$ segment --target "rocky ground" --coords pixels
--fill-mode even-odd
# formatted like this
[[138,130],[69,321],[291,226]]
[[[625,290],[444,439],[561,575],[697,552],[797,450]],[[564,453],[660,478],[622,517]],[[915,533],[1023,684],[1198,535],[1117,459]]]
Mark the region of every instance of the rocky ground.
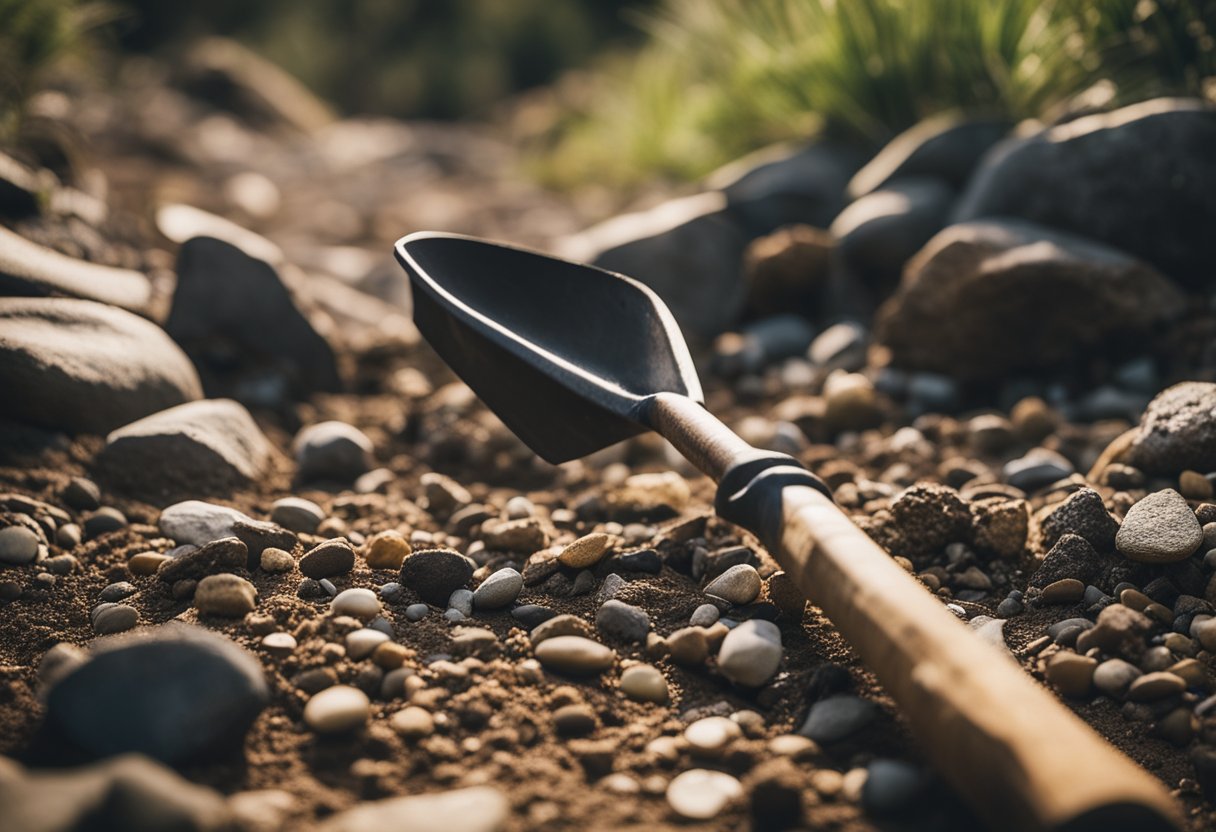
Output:
[[1216,646],[1216,391],[1209,292],[1216,175],[1209,155],[1216,117],[1193,102],[1160,102],[1029,132],[991,150],[1012,128],[987,122],[927,122],[874,156],[826,144],[742,161],[691,195],[575,233],[620,206],[599,195],[548,195],[512,174],[510,144],[482,128],[332,119],[300,90],[268,82],[256,59],[224,51],[173,70],[133,63],[112,91],[68,87],[35,101],[44,138],[0,163],[0,677],[0,797],[10,828],[363,829],[381,826],[442,830],[667,828],[973,829],[977,821],[925,764],[898,711],[823,616],[805,603],[754,537],[711,515],[712,486],[655,437],[642,437],[557,468],[539,461],[447,371],[412,328],[405,275],[386,257],[393,238],[420,228],[455,230],[560,250],[647,280],[667,298],[698,351],[710,408],[752,443],[795,454],[830,485],[839,504],[931,592],[1175,792],[1194,830],[1216,824],[1216,698],[1211,698]]

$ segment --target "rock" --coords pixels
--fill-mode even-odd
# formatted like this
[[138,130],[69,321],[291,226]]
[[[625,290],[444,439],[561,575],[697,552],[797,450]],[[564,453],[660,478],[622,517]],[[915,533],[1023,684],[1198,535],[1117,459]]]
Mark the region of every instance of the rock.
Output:
[[0,416],[44,428],[72,432],[103,433],[152,413],[201,397],[203,391],[191,362],[155,324],[123,310],[88,301],[63,299],[0,298],[0,388],[5,390]]
[[234,350],[241,352],[243,368],[256,367],[297,396],[316,391],[338,391],[341,382],[333,349],[308,313],[309,309],[294,287],[293,273],[286,267],[281,270],[228,242],[202,235],[188,240],[179,249],[177,264],[177,284],[164,328],[208,376],[208,389],[226,380],[228,355]]
[[547,639],[563,635],[574,635],[589,638],[594,634],[589,624],[582,619],[570,614],[561,614],[552,617],[533,628],[530,634],[531,643],[535,646]]
[[301,573],[307,577],[319,580],[325,578],[348,573],[354,568],[355,554],[349,542],[343,538],[336,538],[324,542],[305,553],[298,563]]
[[1030,578],[1029,585],[1042,588],[1064,579],[1076,579],[1083,582],[1089,582],[1099,574],[1103,566],[1103,559],[1085,539],[1075,534],[1064,534],[1045,556],[1042,562]]
[[332,600],[330,605],[332,612],[336,615],[350,616],[365,622],[370,621],[380,614],[382,607],[380,600],[372,590],[364,588],[351,588],[341,592]]
[[617,556],[616,562],[622,570],[657,575],[662,571],[662,557],[652,548],[638,551],[623,553]]
[[1095,625],[1078,636],[1076,645],[1078,650],[1084,652],[1093,647],[1098,647],[1107,653],[1124,656],[1137,661],[1144,650],[1144,636],[1152,629],[1152,622],[1147,616],[1121,604],[1111,604],[1099,612]]
[[823,291],[829,276],[830,261],[835,242],[828,232],[810,225],[796,224],[781,228],[750,243],[744,253],[743,268],[747,308],[756,315],[776,315],[793,311],[810,318],[815,312],[815,302]]
[[689,622],[690,626],[695,627],[706,627],[711,626],[720,618],[720,613],[717,607],[712,604],[704,604],[697,607],[690,617]]
[[1203,538],[1202,530],[1194,513],[1180,494],[1172,489],[1166,489],[1148,495],[1134,504],[1128,511],[1116,537],[1117,550],[1131,560],[1144,563],[1171,563],[1187,558],[1199,548]]
[[67,486],[63,489],[61,496],[64,502],[70,507],[79,511],[90,511],[99,508],[101,503],[101,492],[99,487],[91,480],[81,477],[72,477]]
[[292,447],[297,462],[299,478],[304,481],[319,480],[332,480],[338,482],[350,482],[371,468],[373,464],[373,443],[363,433],[353,426],[337,421],[327,421],[305,427],[295,437]]
[[457,552],[435,549],[414,552],[403,560],[400,572],[400,583],[417,593],[422,600],[435,605],[445,604],[453,591],[465,586],[472,578],[475,565],[467,558]]
[[0,564],[18,565],[32,562],[37,558],[40,544],[38,536],[26,526],[15,525],[0,529]]
[[830,431],[854,430],[858,431],[876,426],[881,419],[881,414],[872,382],[864,374],[835,371],[825,380],[823,389],[824,397],[824,422]]
[[501,832],[509,822],[511,803],[498,789],[488,786],[475,786],[451,791],[362,802],[325,820],[318,828],[319,832],[367,832],[371,830],[408,830],[412,832]]
[[264,650],[274,656],[281,658],[292,654],[298,646],[297,641],[290,633],[282,632],[267,633],[262,639],[260,645]]
[[359,661],[370,656],[381,646],[389,642],[390,636],[379,630],[368,628],[361,628],[347,634],[344,642],[347,656],[354,661]]
[[891,503],[891,515],[899,532],[898,551],[894,554],[915,555],[939,551],[951,542],[967,542],[971,525],[971,514],[967,505],[952,488],[933,484],[919,484],[906,489]]
[[616,657],[613,650],[597,642],[576,635],[562,635],[546,639],[534,648],[536,657],[545,667],[561,673],[576,675],[599,673],[611,667]]
[[759,596],[763,581],[754,567],[747,564],[738,564],[731,567],[707,585],[704,590],[705,594],[721,598],[733,604],[740,605],[751,603]]
[[430,607],[423,603],[409,605],[406,609],[405,614],[406,618],[411,621],[421,621],[430,611]]
[[374,569],[400,569],[406,557],[411,554],[412,549],[402,534],[394,530],[387,530],[376,534],[369,538],[364,547],[364,556],[368,566]]
[[954,201],[954,193],[948,185],[934,178],[911,177],[888,184],[859,198],[842,211],[832,224],[830,231],[837,241],[836,256],[850,276],[861,280],[877,300],[885,297],[898,282],[905,264],[945,225]]
[[241,744],[246,730],[270,699],[260,663],[228,639],[188,625],[174,624],[94,643],[90,659],[60,679],[47,694],[47,724],[92,756],[107,756],[133,751],[173,764],[198,760]]
[[970,501],[973,543],[977,550],[1004,558],[1019,557],[1025,548],[1029,529],[1029,508],[1026,500],[989,497]]
[[[1040,541],[1043,548],[1050,549],[1066,534],[1077,535],[1085,539],[1095,550],[1105,552],[1113,549],[1119,524],[1106,509],[1100,494],[1091,488],[1082,488],[1072,494],[1048,514],[1040,524]],[[1089,579],[1079,575],[1073,575],[1084,580]]]
[[311,534],[316,532],[317,528],[326,517],[325,511],[318,505],[312,501],[297,497],[287,497],[276,500],[272,506],[271,513],[271,521],[291,531]]
[[705,628],[697,626],[692,626],[675,631],[667,637],[667,645],[672,661],[678,665],[686,667],[696,667],[704,664],[709,654],[709,642]]
[[608,494],[607,499],[612,507],[639,514],[648,514],[658,509],[669,509],[678,511],[686,507],[691,499],[691,490],[685,478],[672,471],[637,474],[628,477],[620,488]]
[[417,739],[428,736],[434,732],[434,720],[430,713],[423,708],[416,706],[409,706],[393,714],[389,721],[391,726],[397,734],[408,739]]
[[618,216],[566,240],[558,251],[562,256],[632,277],[651,287],[664,300],[685,333],[709,340],[733,324],[742,310],[746,292],[740,267],[749,237],[727,206],[727,196],[711,191],[662,203],[648,211]]
[[853,321],[843,321],[828,327],[813,340],[807,351],[807,358],[814,366],[830,370],[840,369],[852,372],[860,371],[865,365],[866,355],[869,339],[869,330],[861,324]]
[[662,704],[667,702],[669,698],[668,686],[666,680],[661,671],[650,665],[633,665],[622,672],[619,684],[621,691],[634,700]]
[[527,629],[532,630],[557,616],[555,612],[547,607],[534,604],[526,604],[518,606],[511,610],[512,617]]
[[1001,120],[963,119],[953,112],[925,119],[894,138],[849,181],[848,196],[855,199],[906,177],[933,177],[959,191],[963,188],[986,151],[1009,133],[1012,124]]
[[[36,298],[50,296],[74,298],[140,313],[147,312],[152,295],[151,283],[145,275],[129,269],[112,267],[67,256],[26,239],[8,228],[0,227],[0,295]],[[4,179],[0,175],[0,188]]]
[[295,559],[289,552],[273,547],[268,547],[262,551],[259,560],[260,569],[269,573],[278,574],[292,571],[296,565]]
[[1051,656],[1046,665],[1045,674],[1047,681],[1057,689],[1061,695],[1072,698],[1081,698],[1089,693],[1098,663],[1096,659],[1066,651],[1062,651]]
[[599,609],[596,616],[596,628],[605,638],[628,642],[644,642],[650,629],[650,618],[644,610],[617,600],[608,600]]
[[449,608],[457,610],[467,617],[472,616],[474,603],[474,593],[467,589],[461,588],[453,591],[449,598],[447,603]]
[[869,763],[867,776],[861,792],[861,805],[870,816],[878,818],[893,818],[919,808],[921,800],[931,781],[925,770],[906,762],[894,760],[879,759]]
[[[890,350],[895,366],[937,372],[963,380],[976,380],[1058,366],[1084,350],[1093,350],[1114,339],[1125,341],[1181,314],[1182,296],[1168,280],[1145,264],[1098,243],[1008,218],[949,226],[939,233],[911,260],[897,292],[880,310],[875,323],[875,340]],[[1084,316],[1073,314],[1079,307],[1088,310]]]
[[1092,681],[1095,687],[1106,695],[1114,697],[1122,697],[1132,683],[1143,674],[1135,665],[1121,659],[1114,658],[1104,661],[1095,668]]
[[158,526],[161,532],[179,544],[205,545],[213,541],[236,536],[235,524],[240,521],[255,522],[236,509],[195,500],[189,500],[171,505],[162,511],[158,521]]
[[531,553],[544,548],[548,543],[548,537],[544,529],[536,519],[531,517],[515,520],[488,520],[482,524],[481,535],[487,548],[498,551]]
[[776,625],[771,622],[758,619],[751,619],[740,624],[727,634],[719,650],[718,665],[720,672],[737,685],[748,687],[758,687],[764,684],[776,673],[783,656],[780,631]]
[[598,721],[594,711],[587,705],[583,703],[573,703],[558,708],[553,715],[554,729],[559,736],[566,737],[577,737],[589,735],[595,731],[598,726]]
[[[1216,168],[1209,150],[1216,142],[1216,113],[1199,100],[1156,98],[1109,112],[1086,116],[1048,128],[1035,135],[998,145],[984,160],[960,200],[955,216],[957,222],[996,216],[1019,217],[1106,243],[1150,262],[1165,273],[1194,287],[1209,284],[1214,250],[1203,217],[1216,213]],[[1126,210],[1127,205],[1152,204],[1155,211],[1142,216]]]
[[730,719],[719,716],[711,716],[696,720],[687,726],[682,736],[694,752],[703,756],[718,756],[731,742],[743,736],[742,728]]
[[837,694],[821,699],[812,706],[799,733],[821,744],[829,744],[839,742],[852,736],[868,726],[878,714],[878,708],[870,701],[846,694]]
[[147,416],[110,432],[97,461],[110,478],[134,490],[145,492],[184,490],[195,492],[227,492],[231,487],[252,482],[267,471],[272,455],[270,443],[243,406],[232,400],[220,399],[185,403]]
[[1064,578],[1047,584],[1043,589],[1040,599],[1043,604],[1066,604],[1077,603],[1083,598],[1085,590],[1085,584],[1073,578]]
[[130,630],[139,623],[139,614],[135,608],[125,604],[109,603],[103,603],[92,609],[91,620],[95,635],[106,635]]
[[228,617],[240,617],[256,609],[257,589],[248,581],[236,575],[230,574],[208,575],[200,580],[194,595],[193,603],[200,613]]
[[360,689],[345,685],[335,685],[321,691],[308,700],[303,713],[304,721],[317,734],[334,734],[352,731],[365,725],[370,717],[370,703],[366,694]]
[[675,776],[667,786],[666,797],[669,805],[679,816],[694,820],[707,820],[718,816],[728,804],[742,797],[744,789],[736,778],[723,772],[704,769],[692,769]]
[[1216,384],[1208,382],[1181,382],[1159,393],[1148,405],[1128,453],[1127,462],[1146,472],[1167,475],[1189,468],[1205,471],[1216,470]]
[[1025,492],[1029,493],[1071,475],[1075,471],[1070,461],[1059,453],[1046,448],[1038,447],[1031,450],[1021,457],[1007,462],[1002,469],[1002,474],[1008,484]]
[[159,580],[170,585],[183,580],[199,580],[206,576],[218,573],[230,572],[246,568],[248,557],[248,548],[236,537],[227,537],[185,552],[161,564],[156,573]]
[[1203,501],[1210,500],[1213,496],[1213,485],[1204,475],[1192,470],[1185,470],[1179,476],[1179,490],[1187,500],[1199,500]]
[[94,539],[104,534],[122,529],[127,526],[127,519],[119,510],[109,506],[103,506],[96,511],[86,516],[83,521],[83,528],[87,538]]
[[1136,678],[1130,685],[1127,692],[1128,700],[1134,702],[1150,702],[1181,693],[1187,688],[1184,680],[1175,674],[1167,672],[1151,672]]
[[568,567],[581,569],[590,567],[602,560],[611,547],[611,539],[608,535],[601,533],[592,533],[582,537],[565,547],[558,556],[558,561]]
[[508,567],[493,573],[483,581],[473,594],[473,600],[474,608],[480,610],[497,610],[512,604],[523,589],[523,582],[522,575],[515,569]]

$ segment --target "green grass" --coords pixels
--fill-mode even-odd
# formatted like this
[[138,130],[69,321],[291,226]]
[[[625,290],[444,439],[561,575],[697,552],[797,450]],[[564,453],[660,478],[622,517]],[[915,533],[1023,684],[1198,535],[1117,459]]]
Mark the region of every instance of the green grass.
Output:
[[1045,0],[668,0],[641,22],[650,40],[638,54],[603,66],[579,102],[566,105],[556,127],[538,149],[536,166],[543,179],[557,186],[593,180],[620,185],[655,177],[691,178],[773,140],[804,139],[821,129],[876,146],[924,117],[946,110],[1019,119],[1044,115],[1101,80],[1115,82],[1118,102],[1164,93],[1213,94],[1216,54],[1207,27],[1216,25],[1216,0]]

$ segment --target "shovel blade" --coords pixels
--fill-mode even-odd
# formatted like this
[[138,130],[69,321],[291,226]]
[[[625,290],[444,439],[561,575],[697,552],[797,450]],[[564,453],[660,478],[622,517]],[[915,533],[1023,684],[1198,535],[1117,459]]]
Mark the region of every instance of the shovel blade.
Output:
[[649,429],[645,422],[645,401],[658,392],[672,392],[700,401],[702,392],[685,341],[667,307],[649,288],[620,275],[515,247],[458,235],[422,232],[400,239],[394,251],[415,287],[414,315],[417,326],[432,347],[517,436],[544,459],[554,464],[577,458]]

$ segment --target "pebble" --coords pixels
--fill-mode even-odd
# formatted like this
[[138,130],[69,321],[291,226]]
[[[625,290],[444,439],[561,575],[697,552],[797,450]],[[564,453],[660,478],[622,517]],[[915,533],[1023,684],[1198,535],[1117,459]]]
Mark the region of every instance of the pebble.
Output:
[[73,477],[61,493],[62,499],[69,507],[78,511],[88,511],[97,509],[100,505],[101,495],[100,488],[91,480],[81,477]]
[[924,770],[907,762],[879,758],[869,764],[864,784],[861,789],[860,801],[863,808],[870,816],[881,818],[895,818],[918,808],[922,794],[930,783],[930,778]]
[[612,666],[616,656],[613,650],[597,642],[580,636],[570,635],[562,635],[546,639],[534,648],[536,657],[546,668],[569,674],[583,674],[600,673]]
[[326,421],[303,428],[296,436],[292,445],[298,468],[298,475],[303,481],[328,479],[340,482],[350,482],[373,467],[373,444],[366,435],[351,425],[337,421]]
[[689,622],[691,626],[698,627],[707,627],[712,625],[720,618],[720,613],[716,606],[712,604],[704,604],[696,608],[690,617]]
[[709,595],[721,598],[735,605],[749,604],[759,596],[762,586],[762,579],[755,568],[747,564],[738,564],[729,568],[705,587],[704,592]]
[[127,518],[117,509],[109,506],[104,506],[86,517],[82,525],[86,538],[93,539],[103,534],[126,528],[128,524]]
[[560,563],[571,568],[588,568],[600,562],[609,551],[613,540],[609,535],[602,533],[592,533],[579,538],[564,548],[557,558]]
[[474,570],[474,562],[456,552],[439,548],[414,552],[403,560],[400,572],[400,583],[417,593],[422,600],[428,603],[438,605],[446,604],[453,591],[464,586],[471,580]]
[[1095,670],[1093,676],[1093,683],[1096,688],[1108,696],[1121,697],[1132,683],[1143,674],[1135,665],[1121,659],[1115,658],[1101,662]]
[[568,614],[561,614],[553,617],[536,626],[530,633],[530,639],[533,645],[537,645],[550,638],[566,635],[571,635],[589,638],[593,635],[591,627],[582,619],[576,616]]
[[366,724],[370,716],[370,701],[363,691],[355,687],[344,685],[336,685],[325,689],[314,695],[306,704],[303,715],[307,725],[317,733],[323,734],[342,733],[356,729]]
[[527,629],[532,630],[558,615],[554,611],[544,606],[532,604],[526,604],[514,608],[511,612],[512,617],[518,621]]
[[768,743],[768,749],[773,755],[793,758],[797,760],[804,760],[820,753],[819,745],[809,738],[798,734],[783,734],[773,737]]
[[844,740],[862,730],[874,720],[878,712],[877,706],[871,701],[847,694],[836,694],[820,700],[813,705],[798,733],[820,744],[830,744]]
[[111,603],[116,603],[136,593],[137,589],[134,585],[126,581],[119,581],[108,585],[98,594],[98,602]]
[[1075,467],[1059,453],[1040,447],[1030,450],[1022,457],[1012,460],[1005,464],[1002,473],[1007,483],[1028,493],[1067,477],[1073,473]]
[[91,620],[94,631],[97,635],[106,635],[130,630],[139,623],[139,614],[135,608],[125,604],[111,603],[103,603],[92,609]]
[[1040,598],[1043,604],[1066,604],[1078,602],[1084,597],[1085,585],[1079,580],[1072,578],[1065,578],[1051,583],[1044,587]]
[[[614,573],[610,573],[605,578],[600,588],[595,597],[596,602],[602,603],[615,597],[621,588],[627,585],[626,580],[618,574]],[[591,574],[589,573],[580,573],[583,574]]]
[[369,656],[381,645],[389,641],[390,637],[379,630],[368,628],[361,628],[348,633],[345,639],[346,654],[352,659],[357,661]]
[[37,534],[24,526],[14,525],[0,529],[0,563],[18,565],[32,562],[36,559],[40,543]]
[[619,687],[624,694],[635,700],[662,704],[667,702],[669,697],[668,685],[661,671],[650,665],[643,664],[630,666],[624,670],[620,678]]
[[379,615],[382,609],[381,602],[374,591],[364,588],[350,588],[339,593],[331,602],[331,609],[335,615],[345,615],[367,622]]
[[294,652],[297,647],[297,641],[290,633],[282,632],[273,632],[263,637],[260,643],[265,651],[277,657],[284,657]]
[[389,724],[398,735],[410,739],[419,739],[431,735],[434,731],[434,719],[429,711],[417,706],[408,706],[390,716]]
[[457,610],[466,617],[472,617],[474,606],[474,595],[473,591],[463,588],[453,591],[448,600],[448,608]]
[[1173,695],[1182,693],[1186,688],[1186,683],[1182,678],[1172,673],[1162,671],[1148,673],[1134,680],[1127,691],[1127,698],[1133,702],[1152,702]]
[[718,667],[722,674],[736,684],[747,687],[758,687],[764,684],[776,673],[783,656],[780,631],[776,625],[768,621],[753,619],[740,624],[728,633],[722,643],[718,656]]
[[644,642],[650,629],[650,618],[644,610],[617,600],[609,600],[602,605],[596,614],[596,629],[607,638],[628,642]]
[[156,573],[159,580],[170,585],[185,579],[197,580],[209,574],[232,571],[245,568],[248,560],[248,549],[237,537],[229,537],[214,541],[197,548],[189,549],[161,564]]
[[256,606],[257,591],[253,584],[241,577],[228,573],[205,576],[199,582],[194,595],[193,603],[200,613],[228,617],[239,617],[253,611]]
[[411,554],[412,550],[410,545],[401,533],[394,530],[386,530],[373,535],[366,543],[363,550],[366,562],[369,567],[375,569],[399,569],[406,557]]
[[587,705],[583,703],[573,703],[558,708],[553,715],[554,728],[559,735],[568,737],[585,736],[594,732],[598,724],[594,711]]
[[739,781],[732,776],[723,772],[704,769],[692,769],[677,775],[667,786],[666,799],[673,810],[682,817],[693,820],[706,820],[716,817],[729,803],[742,797],[743,789]]
[[163,534],[180,544],[203,546],[213,541],[235,536],[235,523],[253,520],[236,509],[195,500],[190,500],[171,505],[162,511],[158,521],[158,527]]
[[325,511],[316,503],[299,497],[286,497],[278,500],[273,503],[270,517],[271,521],[291,531],[310,534],[315,532],[317,528],[326,517]]
[[127,562],[127,567],[131,574],[138,576],[146,576],[156,574],[163,565],[173,559],[165,555],[154,552],[143,552],[132,556]]
[[275,547],[268,547],[260,554],[260,566],[263,571],[273,574],[278,574],[292,571],[296,565],[296,561],[290,553]]
[[1044,673],[1047,681],[1064,697],[1079,698],[1086,696],[1090,691],[1094,676],[1098,663],[1096,659],[1068,651],[1061,651],[1051,656],[1047,661]]
[[409,605],[405,611],[405,617],[410,621],[416,622],[421,620],[429,614],[430,608],[427,604],[421,603]]
[[499,832],[506,827],[511,815],[511,803],[498,789],[488,786],[476,786],[438,793],[415,795],[360,802],[356,806],[333,815],[320,824],[317,832],[367,832],[371,830],[408,830],[416,832]]
[[663,560],[653,548],[638,551],[625,553],[618,556],[617,561],[620,568],[626,571],[653,574],[659,574],[662,570]]
[[348,541],[342,538],[336,538],[322,543],[306,552],[299,562],[299,569],[305,576],[318,580],[329,577],[348,573],[353,569],[355,558],[353,549]]
[[479,610],[496,610],[504,608],[514,602],[519,595],[523,588],[523,577],[516,569],[507,567],[493,573],[483,581],[481,585],[474,591],[473,598],[474,607]]
[[1180,493],[1172,489],[1165,489],[1148,495],[1134,504],[1128,511],[1116,536],[1116,547],[1127,559],[1143,563],[1171,563],[1187,558],[1199,548],[1203,538],[1202,529],[1194,513]]
[[55,535],[56,544],[61,548],[66,549],[72,549],[79,545],[82,539],[82,530],[79,525],[72,523],[67,523],[57,528]]
[[702,664],[707,660],[709,653],[709,645],[706,629],[699,627],[688,627],[676,631],[669,635],[666,640],[669,654],[673,662],[684,667],[696,667]]
[[1179,477],[1179,490],[1185,498],[1195,500],[1210,500],[1213,495],[1213,485],[1204,475],[1192,470],[1184,470]]
[[482,524],[481,535],[486,547],[491,550],[531,554],[548,546],[548,536],[536,518],[529,517],[517,520],[487,520]]
[[776,572],[768,578],[768,597],[776,605],[783,615],[797,620],[801,620],[806,604],[805,597],[797,587],[792,577],[785,572]]
[[715,755],[736,739],[742,737],[742,731],[738,724],[728,718],[719,716],[711,716],[693,722],[684,729],[683,737],[694,750],[704,754]]

